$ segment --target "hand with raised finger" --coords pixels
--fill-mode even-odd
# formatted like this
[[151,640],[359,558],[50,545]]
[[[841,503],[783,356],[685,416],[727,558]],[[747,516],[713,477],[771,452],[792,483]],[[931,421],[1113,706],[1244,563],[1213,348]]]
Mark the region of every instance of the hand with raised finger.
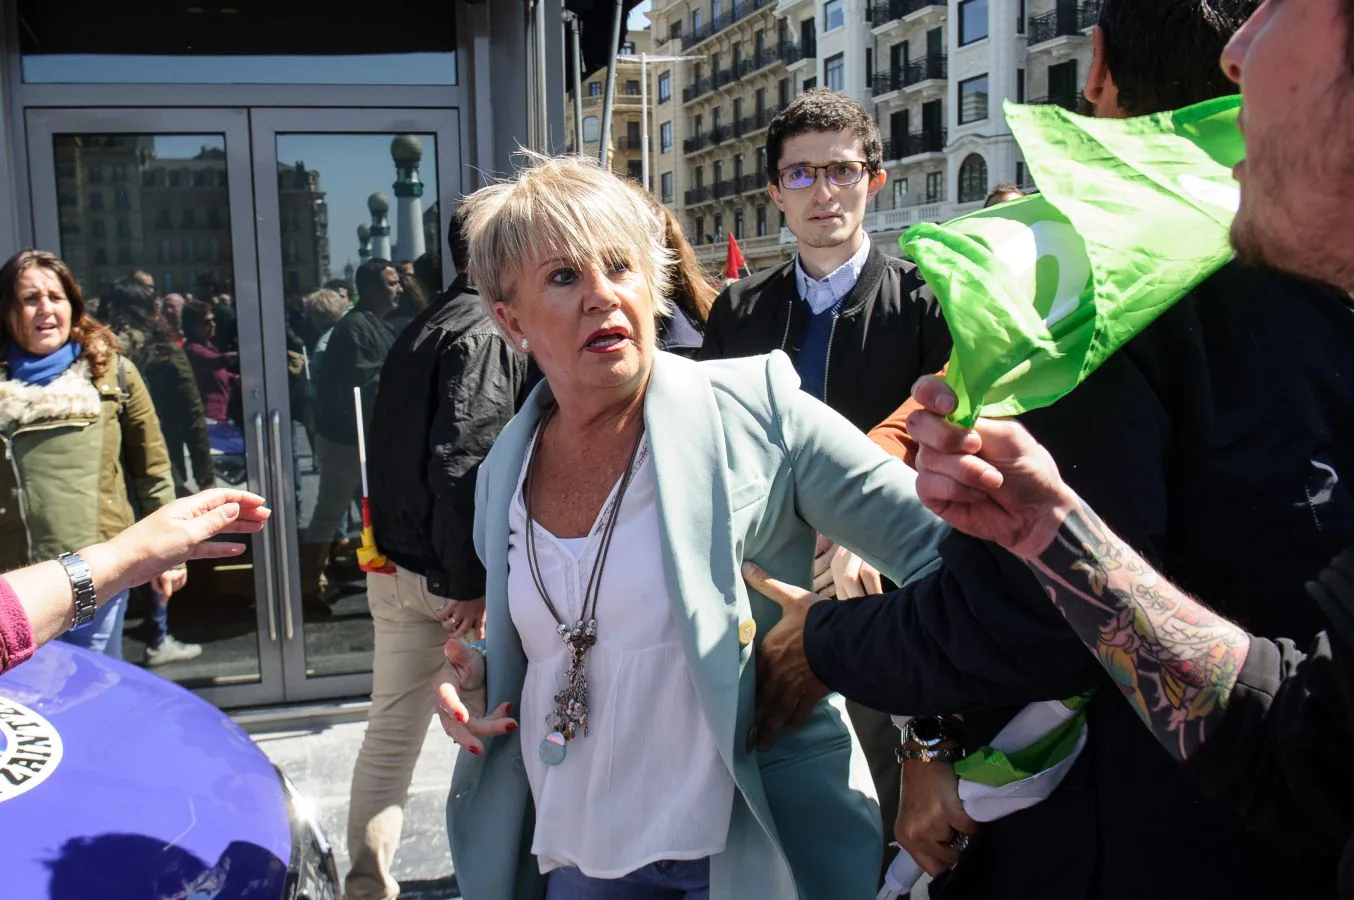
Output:
[[437,615],[449,637],[456,638],[482,639],[485,605],[485,597],[480,597],[472,600],[450,600],[445,603]]
[[831,569],[837,599],[844,600],[883,593],[882,580],[880,572],[847,548],[838,546],[835,551],[831,563]]
[[837,599],[836,590],[832,568],[832,562],[838,545],[825,535],[819,534],[816,540],[812,580],[812,587],[815,592],[831,599]]
[[894,829],[894,837],[920,867],[935,878],[956,864],[962,853],[957,835],[970,836],[976,832],[977,826],[964,810],[958,791],[958,780],[952,764],[938,761],[904,760],[903,765],[901,798]]
[[745,561],[741,572],[749,586],[781,607],[783,617],[763,638],[757,653],[756,743],[759,749],[769,749],[782,727],[797,729],[806,724],[818,702],[830,693],[810,668],[805,655],[803,633],[809,607],[827,598],[774,579],[754,564]]
[[433,682],[436,709],[445,732],[458,744],[474,755],[481,755],[484,750],[483,740],[515,731],[519,724],[509,716],[512,704],[502,703],[486,716],[487,681],[484,655],[458,639],[450,638],[444,646],[445,662]]
[[1050,454],[1017,421],[1006,419],[978,419],[973,429],[965,429],[944,419],[955,407],[955,393],[939,377],[927,376],[916,382],[913,395],[923,408],[908,417],[908,430],[918,443],[916,490],[923,503],[955,529],[1001,546],[1024,559],[1036,558],[1051,542],[1065,515],[1080,502],[1064,483]]

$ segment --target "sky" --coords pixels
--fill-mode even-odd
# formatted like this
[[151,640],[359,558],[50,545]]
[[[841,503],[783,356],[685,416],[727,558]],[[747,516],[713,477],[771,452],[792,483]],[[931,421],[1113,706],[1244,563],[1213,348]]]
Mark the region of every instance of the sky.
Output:
[[632,10],[627,23],[627,30],[642,30],[650,24],[645,14],[650,10],[651,4],[650,0],[644,0]]

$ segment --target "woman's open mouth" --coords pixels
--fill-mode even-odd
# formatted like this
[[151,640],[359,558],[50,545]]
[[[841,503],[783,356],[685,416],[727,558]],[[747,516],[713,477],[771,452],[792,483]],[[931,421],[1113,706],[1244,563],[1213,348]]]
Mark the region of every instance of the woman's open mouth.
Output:
[[630,339],[630,335],[626,329],[619,327],[599,329],[591,335],[586,342],[584,349],[593,353],[609,353],[619,351]]

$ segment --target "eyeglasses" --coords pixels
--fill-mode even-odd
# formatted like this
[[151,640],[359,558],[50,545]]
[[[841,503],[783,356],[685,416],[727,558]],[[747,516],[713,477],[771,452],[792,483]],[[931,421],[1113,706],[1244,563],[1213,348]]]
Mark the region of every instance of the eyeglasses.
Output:
[[818,171],[824,172],[828,182],[834,186],[845,187],[858,183],[866,174],[868,167],[864,161],[835,161],[821,166],[799,164],[781,169],[778,174],[778,182],[781,188],[788,190],[799,190],[813,187],[817,183]]

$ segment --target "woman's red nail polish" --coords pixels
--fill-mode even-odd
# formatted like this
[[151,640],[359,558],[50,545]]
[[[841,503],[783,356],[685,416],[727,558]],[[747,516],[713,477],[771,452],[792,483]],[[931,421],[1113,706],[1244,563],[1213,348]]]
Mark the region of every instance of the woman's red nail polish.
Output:
[[509,723],[506,727],[506,731],[510,733],[511,732],[515,731],[518,727],[517,723]]
[[470,746],[466,748],[472,755],[481,756],[481,750],[476,747]]
[[513,709],[513,704],[508,702],[505,706],[505,714],[510,714]]

